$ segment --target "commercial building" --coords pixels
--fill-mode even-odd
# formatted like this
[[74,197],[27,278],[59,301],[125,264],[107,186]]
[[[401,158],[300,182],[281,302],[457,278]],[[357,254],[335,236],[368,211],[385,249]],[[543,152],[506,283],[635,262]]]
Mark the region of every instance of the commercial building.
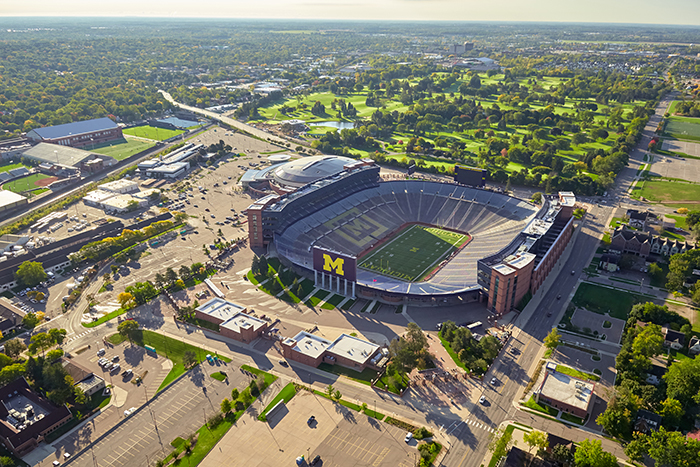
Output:
[[246,314],[246,308],[221,298],[214,298],[195,309],[195,316],[200,319],[206,321],[219,325],[219,333],[223,336],[245,343],[249,343],[261,336],[268,327],[268,322]]
[[292,338],[287,338],[282,341],[282,349],[284,357],[316,368],[322,363],[335,364],[361,372],[367,367],[379,370],[386,354],[380,350],[380,346],[364,340],[343,333],[333,341],[302,331]]
[[73,379],[75,387],[79,387],[84,393],[85,395],[89,397],[105,389],[106,385],[105,380],[74,361],[62,358],[61,363],[66,371]]
[[125,179],[121,179],[106,183],[99,186],[100,189],[111,192],[123,194],[127,193],[131,193],[139,191],[139,186],[137,182]]
[[28,204],[27,198],[21,195],[8,190],[0,190],[0,213],[3,212],[15,209]]
[[75,122],[48,127],[34,129],[27,133],[27,138],[35,142],[51,143],[63,146],[69,146],[77,148],[86,147],[93,147],[100,144],[121,139],[123,139],[122,129],[110,119],[105,117],[97,119]]
[[557,371],[556,366],[552,364],[548,364],[546,373],[543,382],[539,388],[535,393],[535,398],[538,403],[545,403],[564,412],[574,415],[581,418],[585,418],[588,413],[592,403],[594,396],[595,383],[582,380]]
[[73,416],[67,406],[56,406],[31,390],[26,380],[22,377],[15,380],[0,389],[0,441],[16,456],[21,457],[34,449],[44,440],[45,436],[69,422]]
[[105,211],[111,211],[117,213],[125,213],[140,208],[148,206],[148,200],[137,198],[129,194],[118,194],[103,201],[101,205]]
[[89,172],[96,169],[89,165],[90,161],[97,160],[101,160],[102,167],[108,167],[113,165],[117,162],[114,158],[71,147],[54,144],[44,143],[39,143],[23,153],[23,157],[37,162],[40,164],[47,164],[61,168],[65,168],[69,171],[77,169],[84,170]]

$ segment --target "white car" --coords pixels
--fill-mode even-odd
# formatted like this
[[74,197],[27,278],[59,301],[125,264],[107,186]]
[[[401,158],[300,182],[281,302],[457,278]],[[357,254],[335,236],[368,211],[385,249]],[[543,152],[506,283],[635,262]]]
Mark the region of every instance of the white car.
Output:
[[482,395],[479,400],[479,403],[483,405],[485,404],[486,400],[485,396]]
[[131,408],[124,411],[124,416],[127,417],[136,411],[136,407],[131,407]]

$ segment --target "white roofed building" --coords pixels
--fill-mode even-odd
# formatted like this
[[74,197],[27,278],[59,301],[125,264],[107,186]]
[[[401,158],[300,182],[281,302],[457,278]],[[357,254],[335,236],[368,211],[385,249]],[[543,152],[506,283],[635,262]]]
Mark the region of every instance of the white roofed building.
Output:
[[332,341],[310,333],[302,331],[293,338],[287,338],[283,340],[282,347],[285,358],[317,368],[321,363],[336,364],[361,372],[368,366],[374,369],[378,369],[378,362],[383,355],[380,351],[380,346],[365,340],[342,333],[338,338]]

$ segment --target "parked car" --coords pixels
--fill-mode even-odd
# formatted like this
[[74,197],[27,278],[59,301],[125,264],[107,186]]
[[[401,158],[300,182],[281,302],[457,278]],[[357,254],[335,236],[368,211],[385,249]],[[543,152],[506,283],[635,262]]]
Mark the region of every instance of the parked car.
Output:
[[315,421],[315,416],[312,415],[307,421],[307,425],[311,426]]
[[106,350],[103,348],[102,348],[98,350],[97,355],[100,356],[105,354]]
[[286,367],[288,367],[289,366],[287,362],[284,360],[279,360],[278,363],[283,366]]
[[413,436],[412,432],[408,432],[405,437],[404,441],[406,442],[404,443],[409,443],[413,438]]
[[321,459],[320,455],[316,455],[310,463],[312,466],[317,464]]
[[494,386],[497,385],[497,381],[495,377],[491,379],[490,384]]
[[485,405],[486,400],[485,396],[481,396],[479,400],[479,403],[483,405]]

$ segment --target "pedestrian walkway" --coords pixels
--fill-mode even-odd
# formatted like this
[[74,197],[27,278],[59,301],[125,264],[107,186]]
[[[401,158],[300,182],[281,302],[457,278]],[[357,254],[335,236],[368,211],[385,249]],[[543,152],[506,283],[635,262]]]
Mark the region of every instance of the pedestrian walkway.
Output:
[[92,328],[79,334],[73,335],[69,337],[66,338],[65,343],[69,343],[84,336],[94,332],[98,329],[96,328]]

